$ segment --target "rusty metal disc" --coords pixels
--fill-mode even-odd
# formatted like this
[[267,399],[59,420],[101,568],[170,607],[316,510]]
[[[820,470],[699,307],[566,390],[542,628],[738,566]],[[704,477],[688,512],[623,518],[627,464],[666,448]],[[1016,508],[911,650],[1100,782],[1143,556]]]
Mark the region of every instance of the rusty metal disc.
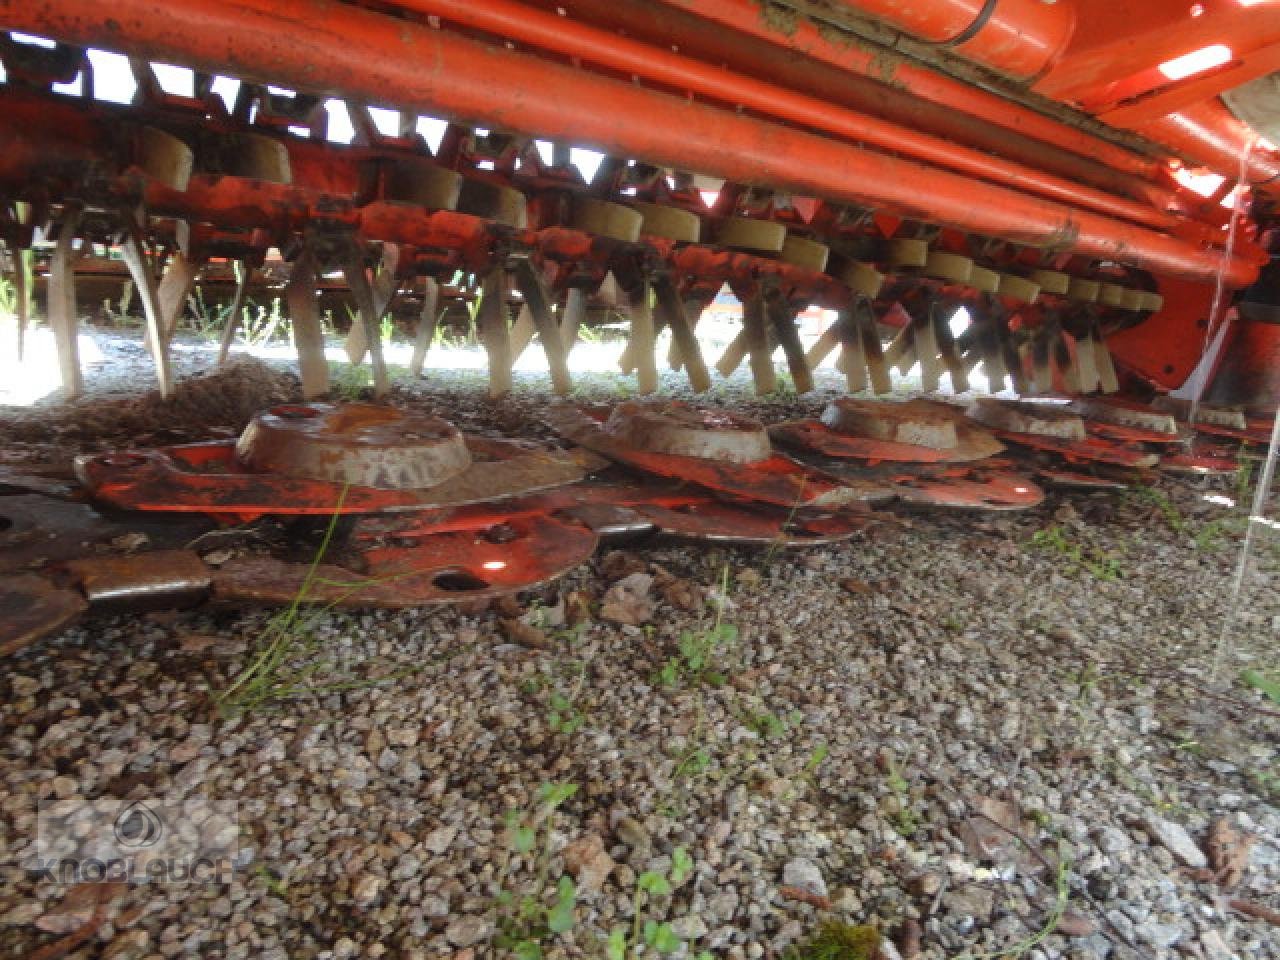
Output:
[[81,556],[91,547],[110,549],[110,541],[124,537],[140,539],[150,548],[176,546],[189,542],[212,527],[211,521],[196,517],[119,516],[107,518],[87,504],[35,494],[0,496],[0,573],[28,568]]
[[782,423],[769,427],[769,435],[781,444],[802,450],[809,450],[827,457],[857,459],[872,461],[939,462],[946,460],[948,456],[944,451],[921,445],[849,435],[835,430],[818,420],[801,420]]
[[469,528],[438,532],[423,527],[422,517],[361,517],[344,547],[341,561],[312,564],[259,556],[238,557],[218,568],[213,579],[214,598],[221,600],[278,603],[304,602],[353,608],[369,607],[404,608],[500,596],[543,584],[560,576],[589,559],[599,542],[596,533],[579,522],[564,517],[527,515],[505,519],[483,518]]
[[251,472],[237,459],[233,441],[81,456],[75,461],[78,475],[95,500],[123,509],[236,515],[241,518],[269,515],[394,512],[425,510],[521,495],[579,481],[603,462],[599,458],[577,451],[556,450],[520,442],[468,436],[464,439],[472,462],[468,469],[434,487],[414,490],[386,490],[342,485],[319,480]]
[[833,432],[821,437],[811,431],[810,438],[828,447],[818,451],[830,456],[863,456],[849,451],[857,447],[840,445],[836,439],[841,436],[898,445],[901,449],[877,448],[878,453],[894,452],[892,456],[868,456],[864,458],[912,462],[964,462],[980,460],[999,454],[1005,448],[990,432],[967,418],[963,409],[949,403],[921,398],[902,401],[868,400],[857,398],[841,398],[829,404],[822,414],[822,423]]
[[603,429],[618,441],[645,452],[710,459],[728,463],[747,464],[766,460],[772,455],[769,434],[758,421],[727,411],[696,408],[679,401],[625,402],[614,406]]
[[382,404],[282,404],[255,415],[236,444],[237,457],[252,471],[386,490],[404,490],[434,487],[464,472],[472,461],[461,431],[441,418],[398,410]]
[[24,648],[43,637],[59,631],[85,612],[88,606],[84,597],[75,589],[59,586],[51,580],[32,574],[15,574],[0,578],[0,656],[6,656]]
[[870,514],[847,511],[831,512],[808,510],[789,511],[757,504],[726,503],[712,498],[702,502],[675,508],[652,506],[639,508],[637,512],[651,521],[661,533],[683,539],[745,545],[775,545],[781,547],[793,547],[828,544],[847,540],[865,528],[871,520]]
[[789,508],[808,506],[831,508],[867,500],[864,491],[836,481],[833,477],[775,453],[766,459],[745,464],[638,449],[607,431],[604,426],[610,412],[606,409],[561,404],[551,408],[547,422],[562,435],[576,443],[636,470],[694,484],[740,499],[774,504]]
[[1088,436],[1083,440],[1064,439],[1060,437],[995,430],[997,436],[1008,443],[1055,455],[1071,463],[1096,463],[1138,469],[1154,468],[1159,461],[1158,455],[1098,437]]
[[1036,468],[1036,474],[1039,479],[1051,487],[1059,489],[1072,489],[1098,491],[1119,491],[1128,489],[1129,483],[1116,477],[1046,466]]
[[857,479],[880,485],[887,497],[913,507],[997,511],[1028,509],[1042,503],[1044,491],[1026,475],[1003,460],[961,464],[884,464],[876,466],[831,465],[832,472],[850,481]]
[[1039,437],[1068,441],[1085,441],[1087,434],[1083,419],[1077,414],[1059,404],[1004,400],[992,397],[979,397],[969,407],[967,413],[971,419],[1001,434],[1033,435]]

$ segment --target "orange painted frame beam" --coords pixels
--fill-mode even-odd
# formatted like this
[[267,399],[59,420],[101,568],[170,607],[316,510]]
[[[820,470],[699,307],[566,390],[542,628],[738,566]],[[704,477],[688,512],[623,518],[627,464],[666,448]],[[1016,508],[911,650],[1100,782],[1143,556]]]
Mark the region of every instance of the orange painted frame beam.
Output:
[[1025,244],[1107,258],[1165,274],[1208,279],[1223,270],[1227,284],[1241,287],[1253,281],[1264,254],[1246,244],[1225,264],[1223,251],[920,164],[591,74],[586,71],[329,0],[191,0],[178,5],[155,0],[19,0],[0,0],[0,25],[85,46],[94,46],[312,91],[447,115],[463,121],[593,146],[613,154],[868,207]]
[[511,0],[398,0],[399,7],[440,18],[443,22],[483,31],[643,78],[837,136],[855,143],[864,143],[990,181],[1149,226],[1170,229],[1180,226],[1178,219],[1147,204],[1118,197],[897,124],[797,93],[743,74],[737,73]]

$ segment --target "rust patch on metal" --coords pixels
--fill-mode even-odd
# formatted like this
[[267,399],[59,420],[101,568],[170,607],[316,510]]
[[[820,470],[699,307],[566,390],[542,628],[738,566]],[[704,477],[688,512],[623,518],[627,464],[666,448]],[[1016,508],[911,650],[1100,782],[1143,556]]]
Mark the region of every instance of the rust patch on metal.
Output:
[[264,556],[240,557],[227,562],[213,576],[214,595],[216,599],[272,603],[304,602],[353,608],[370,607],[402,608],[495,597],[516,592],[553,580],[589,559],[598,544],[595,532],[572,519],[529,515],[499,519],[479,517],[469,525],[462,519],[456,520],[457,529],[430,529],[430,518],[408,515],[401,517],[361,517],[343,551],[350,559],[313,565]]
[[319,480],[250,471],[236,458],[234,441],[84,456],[75,461],[78,475],[95,500],[123,509],[226,514],[248,517],[276,514],[331,515],[424,510],[514,496],[580,481],[597,460],[521,442],[467,436],[466,443],[472,461],[467,470],[434,487],[417,490],[384,490],[351,486],[344,494],[342,485]]
[[83,558],[65,563],[63,567],[80,586],[93,609],[135,609],[160,606],[181,607],[197,605],[207,597],[211,584],[210,570],[195,552],[187,550],[162,550],[128,555],[113,555]]
[[691,483],[732,496],[791,508],[805,506],[835,507],[863,500],[857,491],[787,457],[775,454],[764,460],[743,464],[638,450],[604,430],[608,409],[563,405],[552,408],[548,416],[549,424],[567,438],[633,469]]
[[53,581],[33,574],[18,574],[4,577],[0,582],[0,656],[6,656],[26,647],[43,637],[59,631],[83,614],[89,605],[77,590],[56,585]]

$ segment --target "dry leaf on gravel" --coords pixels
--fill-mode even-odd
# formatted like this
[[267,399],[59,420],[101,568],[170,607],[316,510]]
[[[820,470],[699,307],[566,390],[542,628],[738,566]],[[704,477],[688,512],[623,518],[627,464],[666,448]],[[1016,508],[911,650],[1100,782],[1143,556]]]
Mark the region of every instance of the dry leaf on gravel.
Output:
[[650,620],[654,612],[654,604],[649,594],[653,581],[653,576],[645,573],[633,573],[616,582],[604,595],[600,613],[602,619],[625,625],[639,625]]
[[1000,863],[1015,863],[1023,872],[1034,873],[1042,870],[1044,865],[1028,851],[1031,842],[1023,832],[1018,812],[1014,805],[991,796],[970,796],[967,801],[977,814],[962,821],[955,830],[969,855],[977,859]]
[[852,594],[861,595],[872,595],[877,592],[873,586],[865,581],[852,577],[845,577],[838,581],[840,586],[846,591]]
[[647,568],[647,562],[630,551],[620,550],[612,550],[605,554],[600,561],[599,568],[601,576],[607,581],[613,582],[624,578],[632,574],[645,572]]
[[573,590],[568,593],[564,600],[565,618],[566,623],[571,626],[587,623],[591,620],[591,596],[586,590]]
[[652,568],[654,572],[654,584],[664,601],[677,609],[693,612],[702,610],[705,606],[705,593],[703,588],[689,580],[677,577],[655,564]]
[[1226,817],[1221,817],[1211,824],[1205,844],[1205,849],[1215,880],[1226,889],[1233,889],[1240,883],[1249,864],[1250,851],[1255,841],[1252,837],[1233,827]]
[[545,633],[541,630],[528,624],[516,616],[516,618],[500,618],[500,624],[504,634],[509,641],[518,645],[536,649],[550,649],[551,645]]

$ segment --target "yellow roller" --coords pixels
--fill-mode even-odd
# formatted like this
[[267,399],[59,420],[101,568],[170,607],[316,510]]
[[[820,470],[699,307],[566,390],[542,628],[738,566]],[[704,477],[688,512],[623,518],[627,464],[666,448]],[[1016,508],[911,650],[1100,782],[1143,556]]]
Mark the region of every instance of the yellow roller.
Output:
[[874,298],[879,295],[886,278],[872,265],[860,262],[855,262],[848,265],[840,274],[840,279],[855,293]]
[[1071,278],[1068,290],[1068,297],[1073,300],[1084,302],[1095,302],[1099,299],[1100,285],[1097,281],[1081,278]]
[[575,197],[573,203],[572,224],[575,228],[591,234],[626,242],[635,242],[639,240],[645,216],[641,211],[619,204],[587,197]]
[[829,254],[829,248],[821,243],[793,234],[788,234],[781,251],[781,258],[784,262],[797,266],[819,272],[825,270]]
[[927,242],[920,240],[908,238],[898,238],[889,241],[888,250],[888,261],[895,268],[917,268],[924,267],[928,261],[929,252]]
[[1066,295],[1069,291],[1071,279],[1067,274],[1052,270],[1038,269],[1032,272],[1030,279],[1037,284],[1043,293],[1058,295]]
[[1040,290],[1039,285],[1031,280],[1012,274],[1001,274],[999,293],[1004,296],[1026,303],[1034,303],[1038,297]]
[[1117,307],[1122,306],[1125,290],[1121,285],[1110,283],[1102,283],[1099,290],[1098,301],[1107,306]]
[[456,210],[462,188],[463,176],[424,159],[407,157],[394,160],[387,169],[384,184],[384,197],[390,202],[416,205],[433,210]]
[[928,276],[945,281],[964,284],[968,284],[974,264],[971,258],[966,257],[941,251],[931,251],[927,256],[924,272]]
[[290,184],[292,179],[289,155],[285,144],[272,138],[251,133],[237,133],[230,136],[224,143],[225,148],[221,154],[223,165],[222,172],[237,176],[281,184]]
[[527,203],[524,194],[511,188],[467,179],[462,186],[457,208],[461,212],[488,219],[519,229],[527,228]]
[[1000,283],[1000,275],[995,271],[975,265],[970,272],[969,285],[980,292],[990,294],[998,292]]
[[635,202],[631,206],[644,217],[640,233],[684,243],[696,243],[701,241],[702,220],[696,214],[674,207],[645,202]]
[[167,132],[151,127],[143,127],[138,133],[135,162],[149,177],[172,189],[186,191],[194,166],[194,153],[187,144]]
[[735,217],[727,219],[721,224],[717,236],[717,243],[726,247],[752,252],[777,254],[782,251],[787,238],[787,231],[783,224],[767,221]]

